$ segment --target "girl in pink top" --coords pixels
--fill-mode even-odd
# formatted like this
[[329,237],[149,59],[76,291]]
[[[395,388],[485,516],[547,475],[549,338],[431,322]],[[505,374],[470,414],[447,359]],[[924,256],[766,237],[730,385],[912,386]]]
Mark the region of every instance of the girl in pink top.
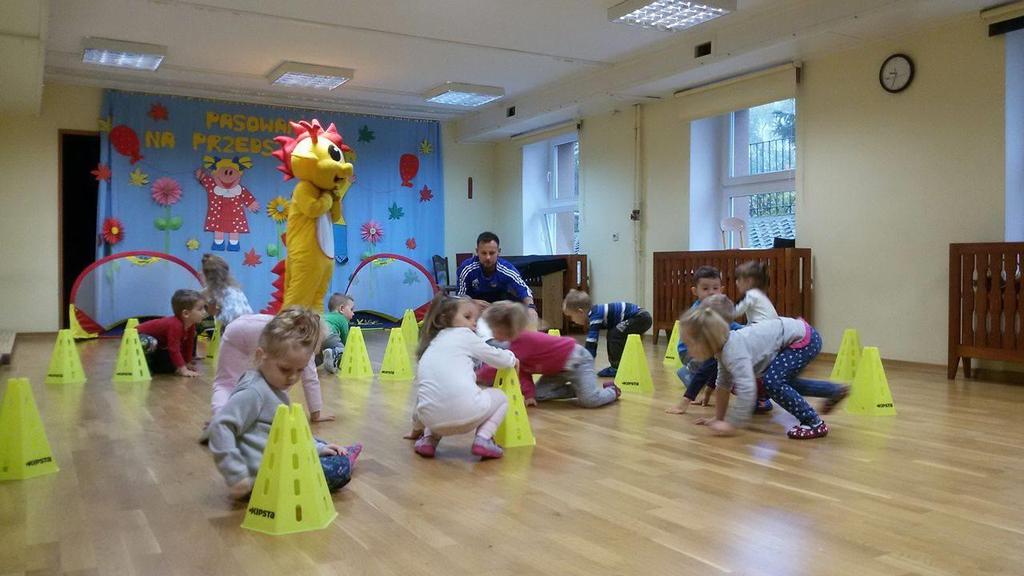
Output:
[[[488,307],[483,316],[493,333],[495,339],[504,342],[510,342],[509,348],[520,361],[519,376],[520,386],[528,406],[547,400],[576,398],[581,406],[587,408],[596,408],[616,401],[622,392],[611,382],[599,386],[595,372],[593,356],[572,338],[552,336],[542,332],[527,330],[516,335],[510,330],[508,319],[521,304],[510,302],[498,302]],[[478,372],[478,381],[493,382],[496,373],[495,369],[485,366]],[[535,385],[532,378],[533,373],[542,375]]]
[[[254,369],[253,356],[259,343],[260,336],[266,326],[275,316],[265,314],[250,314],[239,316],[227,326],[222,337],[212,395],[211,409],[214,416],[224,406],[241,376],[248,370]],[[312,422],[318,422],[334,420],[334,415],[322,413],[322,401],[320,384],[312,356],[301,376],[307,408]]]

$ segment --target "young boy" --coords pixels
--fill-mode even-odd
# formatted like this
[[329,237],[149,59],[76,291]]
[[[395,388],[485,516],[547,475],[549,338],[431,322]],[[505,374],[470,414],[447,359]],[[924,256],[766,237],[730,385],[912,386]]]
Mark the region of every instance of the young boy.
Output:
[[[697,401],[698,394],[707,387],[701,405],[709,406],[711,390],[715,387],[718,369],[717,360],[713,357],[701,362],[689,359],[687,347],[681,337],[676,351],[684,365],[677,371],[677,375],[687,388],[683,398],[678,405],[666,409],[666,413],[685,414],[690,404]],[[712,296],[722,294],[722,274],[717,268],[710,266],[702,266],[695,271],[691,293],[697,298],[690,309],[699,307],[702,300]],[[757,412],[765,412],[772,409],[771,401],[758,392]],[[743,326],[735,322],[730,322],[730,330],[740,330]]]
[[330,373],[336,373],[346,344],[350,326],[350,321],[354,315],[354,299],[347,295],[339,293],[333,293],[329,301],[328,307],[329,312],[324,315],[324,319],[330,327],[332,333],[323,342],[321,351],[323,367]]
[[607,328],[607,352],[610,365],[597,373],[597,377],[611,377],[615,376],[629,334],[643,335],[652,325],[653,321],[650,313],[635,304],[627,302],[615,302],[593,305],[589,293],[574,289],[567,294],[563,303],[563,311],[573,323],[583,326],[589,326],[585,347],[592,357],[596,357],[600,331]]
[[[508,320],[513,313],[510,309],[521,305],[513,302],[498,302],[488,307],[483,315],[498,341],[509,342],[509,348],[519,361],[519,382],[526,406],[535,406],[539,401],[576,398],[583,408],[594,408],[615,402],[622,392],[612,381],[599,386],[594,370],[593,356],[572,338],[551,336],[546,333],[528,329],[521,332],[513,339]],[[493,382],[497,371],[492,366],[484,366],[477,372],[478,382]],[[535,385],[532,377],[533,373],[542,375]]]
[[199,292],[182,288],[173,294],[171,301],[173,316],[156,319],[139,324],[137,328],[151,373],[174,373],[180,376],[195,377],[199,375],[195,368],[195,356],[196,324],[208,316],[205,308],[206,302]]

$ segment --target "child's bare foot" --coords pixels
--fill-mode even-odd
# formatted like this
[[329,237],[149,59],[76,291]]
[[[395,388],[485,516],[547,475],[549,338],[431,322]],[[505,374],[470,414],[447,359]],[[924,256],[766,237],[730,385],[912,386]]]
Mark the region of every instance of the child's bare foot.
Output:
[[335,415],[329,413],[325,413],[321,411],[310,412],[310,422],[316,423],[321,422],[333,421],[336,419]]
[[531,397],[529,398],[525,398],[525,405],[529,407],[532,406],[537,406],[538,404],[536,399]]

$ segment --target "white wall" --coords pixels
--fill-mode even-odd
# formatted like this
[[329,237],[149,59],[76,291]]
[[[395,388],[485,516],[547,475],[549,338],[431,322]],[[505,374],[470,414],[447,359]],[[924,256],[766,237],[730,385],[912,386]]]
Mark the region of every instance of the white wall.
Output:
[[58,240],[59,213],[58,208],[58,129],[95,130],[102,97],[100,89],[48,85],[44,88],[41,115],[0,115],[0,174],[4,175],[0,189],[0,327],[16,331],[51,331],[58,329],[60,302]]
[[1006,153],[1005,180],[1006,182],[1005,205],[1005,241],[1024,242],[1024,29],[1005,35],[1006,67],[1005,89],[1007,94],[1005,123]]
[[548,169],[550,165],[549,142],[545,140],[529,144],[522,147],[522,201],[523,217],[522,254],[548,254],[548,245],[545,237],[546,231],[543,210],[549,203]]
[[[495,200],[495,143],[458,143],[454,140],[452,124],[442,124],[444,181],[445,185],[445,253],[449,260],[450,281],[454,285],[457,266],[455,253],[473,253],[477,235],[484,230],[494,228],[498,213]],[[473,177],[474,190],[472,199],[468,199],[467,182],[468,177]]]
[[724,195],[722,190],[723,124],[728,119],[727,115],[696,120],[690,124],[691,146],[689,191],[690,189],[690,213],[689,250],[713,250],[722,248],[720,221],[724,214]]

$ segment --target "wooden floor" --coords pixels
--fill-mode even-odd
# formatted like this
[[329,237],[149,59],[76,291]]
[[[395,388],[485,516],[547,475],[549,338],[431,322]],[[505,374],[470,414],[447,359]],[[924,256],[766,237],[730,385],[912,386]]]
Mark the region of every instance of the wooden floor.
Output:
[[[753,429],[736,438],[715,439],[691,422],[708,408],[680,417],[662,411],[681,394],[681,386],[650,349],[657,392],[653,397],[633,396],[604,409],[584,410],[566,402],[530,410],[537,447],[509,450],[502,461],[479,462],[469,456],[469,437],[445,439],[435,460],[421,460],[401,437],[409,425],[412,385],[323,381],[326,408],[340,420],[313,427],[317,436],[342,443],[361,441],[366,445],[351,484],[333,497],[340,516],[327,530],[275,538],[241,529],[243,509],[231,501],[206,449],[195,442],[209,409],[210,380],[160,377],[148,385],[110,383],[118,341],[93,341],[78,345],[90,381],[83,386],[49,386],[42,383],[53,339],[20,335],[12,366],[0,368],[0,377],[29,376],[61,472],[32,480],[0,483],[0,574],[160,574],[275,575],[287,574],[426,575],[467,574],[492,576],[637,574],[862,575],[1024,574],[1024,386],[980,381],[947,383],[942,368],[889,367],[888,376],[899,415],[882,419],[838,413],[827,419],[833,432],[827,439],[802,442],[786,439],[785,431],[795,420],[783,413],[757,417]],[[382,358],[386,335],[369,333],[366,340],[375,363]],[[808,373],[824,378],[831,367],[820,361]]]

